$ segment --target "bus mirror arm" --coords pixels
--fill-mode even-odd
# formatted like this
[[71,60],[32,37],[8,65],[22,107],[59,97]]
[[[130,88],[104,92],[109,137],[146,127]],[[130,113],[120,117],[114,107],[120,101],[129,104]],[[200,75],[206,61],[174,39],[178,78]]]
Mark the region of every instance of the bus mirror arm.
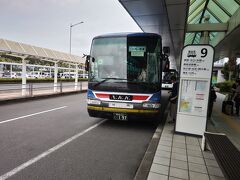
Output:
[[89,69],[90,56],[91,57],[90,55],[83,54],[83,58],[86,58],[85,63],[85,71],[88,71]]

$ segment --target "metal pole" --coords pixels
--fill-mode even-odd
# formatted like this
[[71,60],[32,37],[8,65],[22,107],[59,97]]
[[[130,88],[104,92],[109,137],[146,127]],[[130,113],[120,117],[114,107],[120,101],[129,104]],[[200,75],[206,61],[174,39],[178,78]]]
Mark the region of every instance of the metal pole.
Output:
[[69,52],[71,56],[71,43],[72,39],[71,41],[72,37],[72,27],[73,27],[80,24],[85,23],[82,21],[74,24],[70,24],[70,47]]
[[78,65],[76,63],[75,68],[75,90],[77,90],[78,82]]
[[26,96],[26,62],[25,58],[22,58],[22,96]]
[[70,48],[69,52],[71,55],[71,43],[72,31],[72,24],[70,24]]
[[58,66],[57,62],[55,62],[54,75],[54,93],[58,92],[57,91],[57,78],[58,70]]

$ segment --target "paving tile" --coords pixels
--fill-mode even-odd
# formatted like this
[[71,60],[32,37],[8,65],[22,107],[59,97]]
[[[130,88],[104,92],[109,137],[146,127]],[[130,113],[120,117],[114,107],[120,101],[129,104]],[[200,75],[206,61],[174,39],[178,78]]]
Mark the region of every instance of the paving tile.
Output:
[[170,152],[172,148],[173,147],[161,145],[158,145],[157,150],[157,151],[160,150],[166,151]]
[[176,160],[187,161],[187,156],[182,154],[172,153],[172,154],[171,158]]
[[203,151],[203,155],[205,159],[210,159],[215,160],[215,159],[214,155],[210,152],[207,152]]
[[181,139],[185,139],[185,135],[178,134],[174,134],[174,137],[177,138]]
[[225,178],[223,177],[211,176],[210,175],[210,180],[225,180]]
[[169,180],[182,180],[182,179],[174,177],[169,177]]
[[169,174],[169,167],[167,166],[157,164],[153,163],[151,167],[150,171],[153,172],[160,174],[167,175]]
[[189,137],[187,135],[186,140],[186,144],[193,145],[199,145],[198,139],[197,138]]
[[160,140],[159,144],[162,145],[168,146],[172,146],[172,142],[168,141],[166,141]]
[[194,140],[194,141],[199,139],[196,137],[190,136],[186,136],[186,140]]
[[187,144],[187,149],[190,150],[201,151],[201,150],[200,146],[192,145]]
[[170,159],[168,158],[166,158],[155,156],[153,160],[153,163],[155,163],[163,165],[169,166],[170,162]]
[[192,163],[188,163],[189,171],[200,172],[198,173],[203,173],[207,174],[207,169],[205,165],[198,164]]
[[209,166],[215,167],[219,167],[219,166],[216,160],[206,159],[205,158],[206,165]]
[[173,145],[171,146],[181,148],[185,149],[186,147],[185,143],[183,143],[173,142]]
[[168,176],[155,173],[150,172],[148,176],[147,180],[168,180]]
[[203,157],[203,156],[201,151],[187,150],[187,154],[190,156],[199,157]]
[[161,137],[165,137],[172,138],[174,136],[172,134],[168,134],[162,133]]
[[169,124],[166,124],[164,127],[164,129],[173,129],[175,127]]
[[173,167],[181,169],[186,169],[187,170],[188,169],[188,165],[186,161],[183,161],[172,159],[171,160],[170,166]]
[[208,172],[210,175],[221,177],[224,177],[222,172],[220,168],[213,167],[207,166]]
[[188,156],[188,162],[192,163],[205,165],[204,159],[199,157]]
[[185,144],[185,140],[175,139],[173,139],[173,143],[181,143]]
[[196,172],[189,172],[190,178],[190,180],[209,180],[209,176],[206,174],[204,174]]
[[164,129],[162,132],[162,134],[173,134],[173,130],[168,129]]
[[172,149],[173,154],[174,153],[186,155],[186,149],[174,147]]
[[188,171],[186,170],[184,170],[176,168],[170,167],[170,176],[182,179],[188,179]]
[[167,141],[172,142],[172,138],[166,137],[161,137],[160,139],[164,141]]
[[173,142],[177,142],[186,144],[186,143],[185,139],[178,138],[174,138],[173,136]]
[[184,142],[185,144],[185,137],[183,136],[175,136],[177,135],[173,136],[173,140],[178,141]]
[[161,157],[170,158],[171,152],[163,151],[156,151],[156,154],[154,155]]

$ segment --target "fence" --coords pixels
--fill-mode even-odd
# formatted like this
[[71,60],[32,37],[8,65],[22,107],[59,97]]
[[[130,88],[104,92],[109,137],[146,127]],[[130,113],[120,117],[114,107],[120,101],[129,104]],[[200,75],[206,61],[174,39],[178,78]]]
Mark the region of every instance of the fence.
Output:
[[21,84],[0,84],[0,100],[11,99],[13,99],[23,97],[30,97],[43,95],[61,93],[70,92],[86,90],[87,88],[87,82],[85,81],[78,82],[76,86],[74,82],[59,82],[55,88],[53,83],[31,83],[27,84],[25,88],[24,87],[23,89]]

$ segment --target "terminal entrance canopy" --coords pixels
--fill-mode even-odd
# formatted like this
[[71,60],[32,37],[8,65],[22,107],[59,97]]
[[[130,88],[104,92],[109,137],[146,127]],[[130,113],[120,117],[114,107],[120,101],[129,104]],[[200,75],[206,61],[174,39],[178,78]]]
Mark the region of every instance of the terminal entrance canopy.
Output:
[[193,44],[202,44],[201,40],[204,35],[203,31],[207,31],[208,43],[215,48],[215,55],[214,59],[217,60],[224,57],[238,56],[240,49],[240,42],[237,37],[239,36],[240,30],[240,8],[239,10],[240,0],[177,0],[179,1],[171,0],[140,0],[136,1],[126,0],[119,0],[119,1],[139,26],[144,32],[151,32],[160,34],[163,38],[163,46],[169,46],[171,49],[170,59],[171,63],[171,68],[179,68],[180,64],[180,58],[181,50],[184,45]]

